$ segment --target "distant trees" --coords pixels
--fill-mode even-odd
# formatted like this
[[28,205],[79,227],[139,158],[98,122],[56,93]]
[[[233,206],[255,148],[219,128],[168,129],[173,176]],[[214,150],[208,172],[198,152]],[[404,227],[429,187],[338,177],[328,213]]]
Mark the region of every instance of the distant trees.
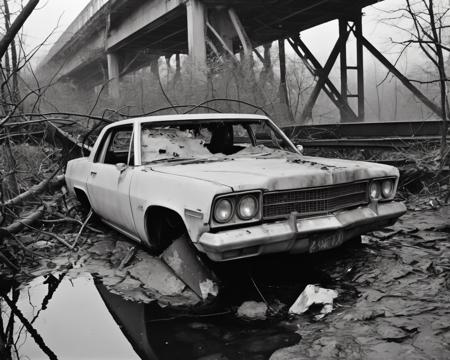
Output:
[[450,9],[446,0],[405,0],[405,6],[390,13],[394,15],[390,20],[395,20],[393,26],[407,33],[407,38],[404,40],[397,40],[393,42],[402,46],[402,54],[409,48],[417,48],[426,58],[428,66],[422,68],[422,72],[424,76],[420,78],[410,79],[410,81],[426,86],[430,86],[437,87],[438,92],[437,101],[441,111],[442,126],[441,139],[441,158],[445,161],[449,154],[447,140],[449,116],[450,112],[449,101],[449,89],[450,79],[448,75],[449,70],[447,69],[450,58]]
[[1,10],[3,17],[4,33],[0,41],[0,57],[1,61],[0,68],[0,135],[1,142],[3,143],[2,152],[3,171],[0,171],[0,181],[3,185],[0,189],[2,201],[4,197],[9,198],[17,195],[18,189],[15,172],[16,166],[15,160],[12,154],[10,139],[7,128],[3,126],[21,106],[22,102],[19,89],[19,73],[20,69],[18,53],[18,46],[17,35],[25,22],[39,2],[39,0],[31,0],[22,8],[19,11],[13,22],[11,22],[11,12],[8,0],[3,0],[1,6]]

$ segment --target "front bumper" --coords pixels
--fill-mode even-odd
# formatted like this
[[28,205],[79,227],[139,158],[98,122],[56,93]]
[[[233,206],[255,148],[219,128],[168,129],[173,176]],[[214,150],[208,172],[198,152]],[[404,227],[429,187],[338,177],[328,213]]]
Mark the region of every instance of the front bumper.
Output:
[[402,215],[406,212],[405,204],[398,202],[385,203],[371,204],[367,206],[316,217],[300,218],[294,213],[286,220],[242,228],[202,234],[197,245],[200,251],[206,253],[209,258],[215,261],[225,261],[264,254],[283,252],[295,253],[314,252],[336,247],[353,237],[391,225]]

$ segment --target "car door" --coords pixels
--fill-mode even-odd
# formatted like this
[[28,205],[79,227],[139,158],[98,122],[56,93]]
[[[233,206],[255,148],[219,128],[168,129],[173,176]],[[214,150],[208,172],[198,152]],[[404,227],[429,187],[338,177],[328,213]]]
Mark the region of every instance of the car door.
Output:
[[87,182],[87,188],[92,207],[97,214],[107,221],[119,227],[129,233],[135,235],[135,227],[130,204],[130,186],[134,171],[134,139],[133,124],[112,128],[105,134],[103,142],[99,147],[97,154],[95,154],[93,162]]

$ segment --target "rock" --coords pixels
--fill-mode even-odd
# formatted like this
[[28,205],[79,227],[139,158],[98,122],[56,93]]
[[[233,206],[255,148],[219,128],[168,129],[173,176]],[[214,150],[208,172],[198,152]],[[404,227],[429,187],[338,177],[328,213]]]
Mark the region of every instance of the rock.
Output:
[[238,317],[247,319],[252,320],[264,320],[266,319],[266,315],[268,308],[266,304],[261,302],[250,301],[246,301],[239,307],[237,311],[237,315]]
[[326,307],[324,314],[328,313],[332,311],[333,307],[332,308],[333,301],[338,295],[337,291],[323,288],[313,285],[307,285],[304,290],[289,310],[289,313],[294,314],[302,314],[308,310],[310,306],[314,304],[318,304],[331,305]]

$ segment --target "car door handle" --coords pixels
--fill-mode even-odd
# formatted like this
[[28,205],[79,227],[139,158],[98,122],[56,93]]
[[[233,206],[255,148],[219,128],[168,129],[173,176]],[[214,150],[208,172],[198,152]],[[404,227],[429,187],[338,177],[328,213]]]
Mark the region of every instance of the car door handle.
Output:
[[93,176],[97,175],[97,172],[93,171],[90,172],[91,176]]

